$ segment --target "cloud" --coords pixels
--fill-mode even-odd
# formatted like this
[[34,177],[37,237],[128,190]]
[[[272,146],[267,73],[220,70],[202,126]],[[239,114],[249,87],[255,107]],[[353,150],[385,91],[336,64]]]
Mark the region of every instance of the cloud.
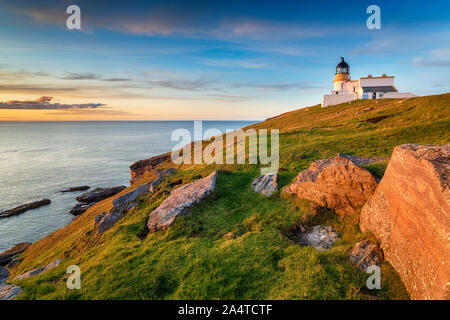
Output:
[[416,66],[423,67],[450,67],[450,48],[441,48],[439,49],[432,50],[428,52],[427,51],[426,57],[417,57],[413,59],[412,59],[411,63]]
[[60,110],[83,109],[90,109],[105,108],[106,105],[99,103],[70,104],[52,103],[53,97],[47,96],[42,96],[35,100],[23,100],[25,101],[12,100],[4,102],[0,102],[0,109],[26,110]]
[[59,79],[70,80],[96,80],[102,78],[98,75],[93,73],[75,73],[69,72],[64,76]]
[[272,83],[266,84],[240,83],[236,83],[232,84],[232,88],[255,88],[259,90],[264,92],[275,91],[283,91],[302,90],[319,89],[323,89],[323,85],[313,85],[308,83],[298,82],[292,83]]

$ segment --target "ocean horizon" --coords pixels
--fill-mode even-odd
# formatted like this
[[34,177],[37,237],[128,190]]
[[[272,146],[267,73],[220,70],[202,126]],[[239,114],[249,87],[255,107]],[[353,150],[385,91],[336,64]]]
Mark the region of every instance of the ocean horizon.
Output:
[[[62,189],[89,184],[91,189],[121,185],[129,186],[130,174],[129,167],[133,162],[171,151],[179,141],[171,141],[170,136],[175,129],[183,128],[193,132],[194,122],[181,120],[167,121],[152,120],[154,121],[78,121],[0,122],[0,210],[5,210],[32,201],[48,198],[53,202],[49,205],[31,210],[17,216],[0,219],[0,252],[9,248],[20,242],[34,242],[70,223],[74,216],[68,212],[78,202],[74,199],[83,192],[60,193]],[[202,121],[204,131],[212,127],[224,132],[241,128],[259,121],[242,121],[224,120],[222,121]]]

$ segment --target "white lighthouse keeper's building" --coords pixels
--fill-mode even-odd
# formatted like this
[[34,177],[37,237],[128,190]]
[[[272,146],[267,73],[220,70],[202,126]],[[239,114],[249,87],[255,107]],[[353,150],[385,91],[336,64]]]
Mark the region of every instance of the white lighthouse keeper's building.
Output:
[[369,74],[367,77],[363,77],[358,80],[351,80],[350,75],[350,67],[341,56],[341,62],[337,65],[336,70],[335,77],[333,81],[333,89],[330,94],[323,96],[322,107],[324,107],[352,101],[359,99],[401,98],[406,98],[415,97],[415,95],[411,93],[399,93],[394,84],[394,77],[384,74],[380,77],[373,77]]

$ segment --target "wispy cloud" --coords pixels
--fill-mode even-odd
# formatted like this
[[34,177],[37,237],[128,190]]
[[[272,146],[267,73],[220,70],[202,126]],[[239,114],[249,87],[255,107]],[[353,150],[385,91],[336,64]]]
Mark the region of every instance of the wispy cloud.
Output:
[[35,100],[23,100],[25,101],[12,100],[4,102],[0,102],[0,109],[26,110],[58,110],[81,109],[91,109],[102,108],[106,107],[106,105],[99,103],[68,104],[54,103],[53,101],[52,103],[53,97],[49,96],[42,96]]
[[75,73],[69,72],[67,73],[59,79],[70,80],[96,80],[102,78],[98,75],[93,73]]
[[447,48],[442,48],[429,51],[424,57],[417,57],[411,60],[413,65],[421,67],[450,67],[450,48],[446,47]]

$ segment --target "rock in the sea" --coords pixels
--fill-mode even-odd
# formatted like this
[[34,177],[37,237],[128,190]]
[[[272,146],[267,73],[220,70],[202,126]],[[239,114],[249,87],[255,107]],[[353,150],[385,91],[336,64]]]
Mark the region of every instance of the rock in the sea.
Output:
[[360,226],[363,231],[369,230],[378,238],[386,260],[395,268],[413,299],[449,299],[450,267],[450,145],[436,146],[428,146],[407,144],[395,147],[385,173],[374,195],[362,209],[360,219]]
[[144,174],[150,171],[156,167],[156,166],[169,159],[171,155],[170,153],[166,153],[166,154],[159,155],[148,159],[138,161],[134,163],[130,166],[130,170],[131,178],[130,183],[132,184],[139,180]]
[[68,192],[83,191],[90,189],[89,188],[91,187],[89,186],[80,186],[76,187],[73,187],[59,191],[64,193]]
[[[284,192],[297,195],[299,198],[311,200],[322,206],[333,210],[339,214],[353,214],[358,207],[362,207],[373,193],[377,186],[377,182],[370,172],[358,165],[362,162],[361,157],[354,157],[350,159],[342,154],[338,154],[335,158],[324,159],[313,162],[308,169],[301,172],[299,174],[293,183],[285,188]],[[358,162],[354,158],[360,159]]]
[[86,203],[97,202],[103,200],[115,195],[125,189],[126,187],[122,185],[123,186],[118,186],[107,188],[98,188],[92,191],[91,191],[84,193],[76,198],[77,201],[82,202],[88,202]]
[[383,255],[381,250],[377,245],[372,243],[368,240],[366,240],[355,244],[351,251],[350,256],[350,261],[361,271],[366,272],[367,268],[372,265],[378,266],[381,262],[383,258]]
[[266,196],[270,196],[271,195],[278,190],[277,178],[277,174],[266,174],[268,175],[264,175],[257,178],[252,182],[251,187],[254,191],[262,194]]
[[339,235],[333,227],[329,226],[324,226],[318,225],[313,228],[310,232],[300,234],[300,244],[314,247],[319,250],[322,251],[330,249],[335,242],[339,239]]
[[0,300],[12,300],[19,295],[22,291],[21,287],[13,285],[0,285]]
[[70,214],[72,214],[76,216],[80,215],[83,213],[92,206],[98,202],[93,202],[91,203],[83,203],[77,204],[70,210]]
[[26,249],[32,244],[30,243],[19,243],[13,247],[1,253],[0,254],[0,266],[2,266],[6,265],[12,261],[15,255],[22,253]]
[[147,225],[150,232],[153,232],[161,229],[165,229],[172,224],[176,217],[181,215],[188,214],[191,207],[209,195],[214,191],[218,171],[216,170],[208,176],[188,184],[184,185],[173,190],[168,198],[163,201],[155,210],[150,213]]
[[48,199],[42,199],[42,200],[31,202],[17,207],[0,212],[0,219],[13,216],[18,215],[27,211],[31,209],[39,208],[39,207],[50,204],[52,202]]
[[43,267],[31,270],[21,275],[17,276],[14,280],[17,280],[26,279],[32,276],[38,275],[50,270],[56,267],[60,264],[61,260],[59,259],[57,259],[55,260],[49,264]]
[[9,277],[9,273],[8,269],[4,267],[0,267],[0,284],[5,282],[7,281]]
[[144,185],[139,186],[133,190],[120,196],[113,200],[113,208],[107,213],[103,213],[96,217],[97,229],[99,234],[101,234],[110,228],[119,220],[135,207],[136,205],[135,201],[137,197],[149,193],[153,193],[158,185],[162,183],[167,177],[166,176],[176,171],[172,168],[167,170],[161,171],[158,175],[156,179]]

